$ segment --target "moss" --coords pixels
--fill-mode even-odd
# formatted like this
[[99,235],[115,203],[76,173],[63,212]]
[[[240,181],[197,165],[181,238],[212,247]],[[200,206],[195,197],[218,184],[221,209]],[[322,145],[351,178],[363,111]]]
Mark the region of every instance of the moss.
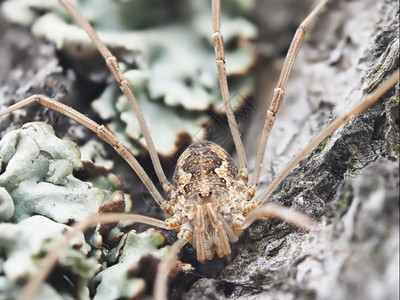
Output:
[[247,258],[244,262],[244,265],[248,266],[249,265],[254,261],[255,257],[251,257]]
[[336,203],[337,207],[342,208],[347,206],[346,201],[344,198],[340,198]]
[[330,136],[325,139],[318,145],[317,150],[318,152],[322,152],[325,147],[330,139]]

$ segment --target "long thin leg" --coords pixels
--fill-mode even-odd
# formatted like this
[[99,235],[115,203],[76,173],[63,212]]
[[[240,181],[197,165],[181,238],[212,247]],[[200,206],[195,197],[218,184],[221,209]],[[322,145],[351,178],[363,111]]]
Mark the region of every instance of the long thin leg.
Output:
[[309,230],[315,225],[311,218],[303,214],[286,207],[280,206],[270,203],[269,203],[253,211],[247,215],[243,221],[243,228],[240,229],[245,229],[251,225],[255,220],[268,217],[269,218],[276,218],[301,228]]
[[185,239],[181,238],[174,243],[170,248],[167,255],[160,263],[157,269],[157,272],[153,289],[153,295],[154,299],[159,300],[167,300],[168,281],[168,277],[170,273],[176,265],[177,260],[177,256],[180,250],[187,242]]
[[167,213],[171,215],[171,206],[169,202],[165,200],[140,164],[126,146],[121,142],[103,125],[98,124],[89,118],[68,106],[52,99],[44,95],[33,95],[15,104],[0,112],[0,117],[1,117],[17,109],[25,106],[35,101],[51,109],[61,113],[73,119],[94,132],[103,140],[110,145],[120,154],[136,173],[142,181],[160,207]]
[[88,218],[80,222],[75,223],[72,227],[72,230],[67,233],[62,241],[50,252],[44,257],[41,265],[37,274],[31,277],[19,295],[17,300],[23,300],[32,299],[43,282],[44,282],[51,272],[56,264],[62,252],[68,244],[69,241],[78,234],[99,223],[110,223],[118,221],[131,221],[139,223],[143,223],[166,229],[165,222],[163,221],[140,215],[128,214],[112,214],[110,213]]
[[125,94],[129,101],[131,106],[135,113],[142,130],[156,174],[165,191],[169,194],[172,188],[171,184],[166,177],[162,167],[152,139],[148,127],[129,82],[127,81],[119,67],[117,60],[101,40],[94,29],[92,27],[80,13],[76,8],[76,7],[66,0],[59,0],[60,4],[63,5],[73,18],[87,33],[95,46],[104,58],[108,67],[118,83],[123,93]]
[[371,93],[364,96],[361,102],[339,117],[329,125],[312,140],[309,145],[295,156],[281,171],[274,179],[263,194],[253,201],[258,205],[261,205],[270,195],[286,176],[299,162],[326,138],[353,116],[358,114],[367,109],[379,99],[397,83],[399,82],[399,75],[400,69],[397,69],[380,85]]
[[218,68],[218,74],[222,97],[224,103],[228,121],[229,125],[237,152],[239,164],[239,178],[243,180],[246,184],[248,177],[247,163],[243,145],[238,128],[235,118],[230,100],[228,85],[227,80],[225,56],[224,44],[223,37],[220,31],[220,0],[213,0],[212,3],[213,27],[214,32],[212,36],[215,51],[217,68]]
[[260,139],[257,154],[254,172],[251,182],[251,186],[257,187],[258,186],[260,174],[264,158],[265,151],[272,127],[273,127],[276,117],[278,111],[284,98],[287,81],[292,69],[293,64],[304,38],[307,26],[323,8],[329,0],[322,0],[319,4],[307,17],[300,25],[296,32],[291,44],[284,62],[280,77],[274,92],[271,104],[267,112],[266,119]]

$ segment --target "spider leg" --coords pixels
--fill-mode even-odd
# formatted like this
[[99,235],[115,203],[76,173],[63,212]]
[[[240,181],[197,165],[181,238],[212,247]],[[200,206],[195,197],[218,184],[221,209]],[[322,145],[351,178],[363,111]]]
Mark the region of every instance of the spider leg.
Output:
[[251,212],[244,218],[241,230],[242,229],[245,229],[251,225],[255,221],[259,219],[267,217],[279,219],[283,221],[291,224],[300,228],[309,230],[313,227],[315,227],[315,224],[313,220],[307,216],[299,212],[297,212],[291,209],[286,207],[280,206],[270,203],[267,204],[256,209]]
[[224,229],[224,228],[221,221],[218,217],[219,213],[215,211],[215,207],[210,203],[208,203],[206,207],[211,224],[214,229],[214,237],[213,237],[216,248],[217,255],[220,257],[230,257],[231,251],[230,245],[229,243],[230,241],[228,236]]
[[378,100],[396,84],[399,82],[399,75],[400,69],[397,69],[381,84],[371,93],[364,96],[362,100],[356,105],[340,116],[317,135],[309,144],[309,145],[296,155],[280,172],[269,185],[268,187],[257,199],[253,200],[257,205],[261,205],[271,194],[291,170],[308,154],[326,138],[337,129],[353,116],[360,113],[368,108]]
[[175,268],[177,260],[177,256],[180,250],[187,242],[186,238],[181,238],[175,242],[169,249],[167,256],[161,261],[158,267],[153,290],[153,295],[154,299],[161,300],[167,300],[168,281],[168,277],[171,271]]
[[226,69],[225,54],[223,37],[220,31],[220,0],[213,0],[212,3],[213,29],[214,32],[212,36],[214,48],[215,49],[216,61],[221,92],[230,129],[238,155],[239,169],[238,179],[241,179],[245,183],[247,183],[248,177],[247,163],[243,145],[233,111],[232,105],[230,101],[229,91],[228,87]]
[[33,95],[11,106],[0,112],[0,117],[1,117],[15,110],[30,104],[35,101],[49,108],[67,116],[73,119],[97,134],[100,138],[113,147],[118,154],[125,159],[125,160],[137,174],[151,194],[160,207],[167,213],[171,213],[171,206],[169,202],[163,198],[145,171],[127,147],[112,134],[104,125],[100,125],[79,112],[68,106],[44,95]]
[[132,88],[120,69],[116,58],[105,45],[101,40],[96,32],[84,17],[80,13],[76,8],[76,7],[66,0],[59,0],[59,2],[69,13],[72,17],[86,32],[95,46],[104,58],[108,67],[118,83],[123,93],[125,94],[129,101],[131,106],[135,113],[142,130],[143,135],[145,139],[152,162],[158,178],[164,189],[168,196],[172,192],[173,186],[168,180],[163,170],[146,122],[142,112],[138,104]]
[[60,256],[70,240],[78,234],[99,223],[110,223],[118,221],[129,221],[148,224],[157,227],[166,229],[165,222],[160,220],[140,215],[115,213],[111,213],[109,214],[103,214],[98,216],[90,217],[82,221],[76,223],[72,226],[72,230],[68,231],[64,237],[53,250],[44,257],[41,265],[37,274],[31,277],[18,296],[17,300],[23,300],[32,299],[39,288],[54,268]]
[[205,228],[204,215],[204,211],[202,206],[198,205],[196,208],[196,212],[195,233],[195,242],[197,254],[197,260],[201,262],[204,262],[208,256],[205,251],[210,249],[205,249],[204,244],[205,244],[204,237]]
[[315,17],[325,6],[329,0],[322,0],[318,5],[307,17],[300,25],[294,36],[285,59],[283,66],[276,88],[275,88],[271,104],[268,110],[258,147],[254,172],[252,177],[251,184],[255,189],[258,185],[266,148],[269,137],[276,118],[276,115],[281,105],[284,98],[286,85],[294,62],[305,35],[307,27]]

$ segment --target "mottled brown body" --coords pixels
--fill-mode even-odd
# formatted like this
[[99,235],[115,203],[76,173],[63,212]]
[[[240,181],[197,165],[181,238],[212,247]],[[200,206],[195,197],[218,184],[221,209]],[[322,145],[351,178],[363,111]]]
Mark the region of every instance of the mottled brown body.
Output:
[[201,198],[210,196],[215,189],[227,189],[227,181],[232,178],[235,178],[238,172],[237,168],[229,155],[224,149],[217,145],[208,141],[202,141],[191,145],[179,158],[174,175],[174,180],[177,186],[182,185],[188,198],[193,194],[197,194]]
[[171,197],[171,201],[175,208],[172,217],[167,220],[167,224],[179,231],[178,236],[187,239],[197,250],[197,257],[200,262],[212,259],[215,251],[219,257],[229,257],[231,253],[230,243],[236,242],[242,230],[242,221],[249,208],[248,201],[252,198],[253,194],[244,181],[238,178],[238,170],[229,154],[222,148],[216,144],[208,141],[201,141],[193,144],[184,151],[178,160],[174,176],[176,188]]

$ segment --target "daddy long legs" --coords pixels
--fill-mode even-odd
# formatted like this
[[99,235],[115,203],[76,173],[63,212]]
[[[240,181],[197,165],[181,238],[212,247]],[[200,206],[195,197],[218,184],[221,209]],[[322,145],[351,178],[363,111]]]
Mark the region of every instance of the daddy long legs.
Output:
[[[206,184],[202,184],[202,179],[209,178],[205,170],[198,175],[194,173],[183,170],[180,175],[179,168],[175,176],[178,182],[183,180],[183,185],[189,191],[182,191],[178,194],[186,193],[197,198],[204,199],[205,203],[213,203],[212,199],[218,192],[218,187],[222,184],[217,180],[222,179],[226,180],[231,177],[237,177],[241,183],[235,187],[236,191],[240,190],[244,195],[246,201],[241,203],[237,208],[233,207],[233,217],[228,217],[234,230],[239,230],[248,226],[256,218],[265,216],[270,214],[284,218],[285,213],[280,214],[279,209],[276,207],[263,210],[258,210],[259,214],[254,217],[248,213],[252,210],[257,211],[256,207],[266,199],[268,192],[258,198],[260,203],[256,202],[253,208],[250,204],[254,193],[252,188],[258,184],[258,175],[256,175],[252,185],[245,187],[246,183],[247,169],[244,155],[238,133],[233,134],[236,139],[235,143],[238,149],[239,157],[239,175],[236,175],[237,172],[224,152],[218,148],[213,148],[207,144],[200,144],[205,148],[198,153],[210,153],[210,161],[214,161],[212,154],[213,152],[220,160],[217,167],[213,166],[212,170],[214,170],[218,176],[215,182],[208,183],[216,190],[211,188]],[[177,224],[185,230],[179,230],[182,238],[188,241],[193,239],[193,232],[196,236],[195,241],[191,240],[196,244],[198,261],[203,261],[212,257],[215,250],[219,256],[230,256],[230,249],[227,241],[235,241],[236,232],[231,232],[225,224],[226,220],[221,219],[218,215],[214,216],[214,209],[212,205],[208,204],[203,208],[195,205],[195,210],[197,214],[197,218],[192,216],[184,209],[178,209],[179,214],[174,213],[168,206],[167,202],[163,201],[161,196],[157,196],[157,192],[153,188],[153,193],[156,194],[155,199],[166,212],[169,212],[174,217],[169,220],[171,229]],[[96,131],[101,132],[97,134],[112,143],[121,152],[125,152],[114,139],[109,137],[109,132],[95,124],[81,116],[77,113],[73,112],[71,116],[80,118],[87,126],[91,126]],[[221,49],[221,45],[219,37],[218,12],[218,3],[215,3],[214,10],[214,32],[215,30],[214,38],[217,49]],[[223,87],[226,81],[224,77],[224,59],[222,55],[223,51],[219,50],[216,52],[221,84]],[[163,184],[167,193],[173,198],[176,191],[172,192],[160,167],[155,167],[158,172],[158,177]],[[284,72],[283,78],[283,82],[278,84],[277,95],[278,103],[279,101],[279,94],[283,94],[282,92],[286,84],[285,78],[289,74]],[[209,227],[219,233],[211,241],[204,236],[204,229],[206,233]],[[122,88],[129,92],[129,88],[125,83],[120,73],[116,73]],[[191,178],[189,177],[195,177],[197,186],[194,186],[194,192],[191,191],[188,184]],[[184,169],[185,162],[190,159],[190,155],[186,153],[179,164]],[[53,102],[42,95],[40,98],[46,105],[51,106]],[[232,204],[223,205],[219,204],[216,207],[226,207],[224,208],[232,212]],[[69,109],[60,104],[56,104],[60,109],[63,114]],[[112,57],[104,48],[105,56],[108,61],[113,61]],[[223,94],[225,99],[229,99],[226,88],[223,88]],[[235,131],[236,126],[231,115],[231,120],[233,131]],[[153,160],[158,164],[155,152],[153,150]],[[208,215],[212,220],[204,221],[204,215]],[[195,220],[195,225],[190,225],[190,219]],[[115,70],[116,64],[110,63],[112,69]],[[134,158],[129,158],[133,163],[131,164],[136,164]],[[261,154],[258,157],[259,161],[265,155]],[[160,223],[151,223],[157,226],[161,226]],[[210,231],[205,236],[212,236]],[[341,123],[345,122],[346,118],[342,119]],[[266,127],[267,133],[271,127]],[[301,215],[296,215],[297,218],[301,218]],[[233,182],[229,185],[236,186]],[[273,108],[271,114],[275,114]],[[174,202],[180,202],[177,198]],[[299,29],[300,35],[303,30]],[[151,152],[153,147],[149,146]],[[36,100],[34,96],[31,100]],[[301,222],[297,225],[305,224]],[[255,165],[261,165],[261,162]],[[207,225],[201,225],[205,222]],[[25,103],[30,102],[28,99]],[[262,153],[263,149],[258,152]],[[256,170],[256,174],[260,172]],[[240,224],[244,221],[244,225]],[[192,149],[197,149],[193,146]],[[182,243],[177,245],[181,246]]]

